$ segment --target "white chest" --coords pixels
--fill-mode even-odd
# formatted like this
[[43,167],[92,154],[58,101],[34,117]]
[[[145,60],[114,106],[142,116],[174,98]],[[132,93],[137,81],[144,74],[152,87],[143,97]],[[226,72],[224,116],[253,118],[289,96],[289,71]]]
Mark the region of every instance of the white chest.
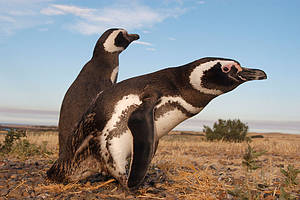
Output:
[[158,138],[160,138],[168,133],[181,122],[188,118],[183,112],[175,108],[174,110],[171,110],[167,112],[155,120],[155,125],[157,133]]
[[[160,115],[155,119],[155,125],[157,133],[158,138],[160,138],[165,135],[180,123],[188,118],[192,115],[199,113],[203,108],[194,106],[185,101],[182,97],[178,96],[166,96],[161,98],[161,102],[156,107],[156,109],[159,114],[156,113],[156,115]],[[158,111],[161,110],[163,111]]]

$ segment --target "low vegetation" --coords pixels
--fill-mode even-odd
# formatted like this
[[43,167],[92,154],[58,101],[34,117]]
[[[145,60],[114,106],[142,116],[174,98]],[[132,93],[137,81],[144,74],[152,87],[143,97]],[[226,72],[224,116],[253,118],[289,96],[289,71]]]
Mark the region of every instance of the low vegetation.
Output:
[[261,168],[261,163],[258,159],[260,156],[267,152],[268,151],[262,151],[258,152],[251,147],[249,143],[248,146],[248,147],[243,157],[242,165],[246,166],[248,172],[256,169]]
[[287,168],[287,170],[281,169],[281,173],[284,175],[285,179],[284,178],[284,183],[286,186],[293,185],[298,185],[299,183],[300,182],[296,181],[297,176],[300,172],[300,169],[295,169],[295,167],[294,166],[289,164]]
[[9,129],[2,143],[0,143],[0,156],[4,156],[8,154],[10,155],[14,155],[25,158],[26,157],[38,155],[49,155],[53,153],[47,149],[47,141],[42,141],[42,144],[40,145],[35,144],[30,142],[27,138],[26,132],[27,131],[23,130]]
[[[147,176],[156,179],[146,179],[147,183],[136,192],[132,193],[125,190],[113,179],[96,182],[88,182],[63,185],[45,181],[45,173],[52,163],[58,156],[58,137],[57,132],[19,132],[13,130],[4,136],[0,136],[2,158],[17,157],[21,158],[28,157],[35,159],[46,158],[48,164],[42,167],[41,178],[42,184],[33,185],[25,180],[20,183],[16,182],[16,186],[10,185],[12,191],[5,198],[11,198],[19,191],[23,191],[27,188],[35,191],[35,195],[45,195],[50,199],[79,199],[88,195],[93,199],[194,199],[237,199],[252,200],[259,199],[278,200],[299,199],[300,188],[299,184],[300,162],[300,135],[276,134],[265,134],[260,138],[254,138],[251,143],[245,141],[235,140],[228,142],[223,136],[221,140],[208,140],[206,136],[198,133],[190,132],[175,132],[161,139]],[[245,137],[258,134],[246,132]],[[230,130],[236,126],[231,124],[231,128],[224,130]],[[243,125],[239,130],[246,130]],[[227,122],[221,121],[222,126]]]
[[221,140],[231,142],[242,142],[246,140],[250,141],[250,137],[246,137],[248,132],[248,126],[240,121],[239,119],[233,120],[225,120],[219,119],[218,122],[214,123],[213,128],[207,127],[209,126],[204,126],[203,132],[206,134],[206,139],[209,141],[213,141],[217,140],[217,141]]
[[14,129],[10,129],[5,136],[4,142],[1,144],[0,142],[0,153],[2,154],[6,154],[11,152],[13,148],[13,146],[15,142],[20,140],[21,138],[25,136],[25,132],[24,130],[18,131]]

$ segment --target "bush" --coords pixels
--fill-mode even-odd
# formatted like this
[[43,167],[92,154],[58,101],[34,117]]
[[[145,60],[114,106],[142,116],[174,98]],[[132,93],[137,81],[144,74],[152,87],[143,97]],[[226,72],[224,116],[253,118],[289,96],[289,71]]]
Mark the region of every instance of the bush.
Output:
[[48,155],[53,153],[49,152],[46,147],[47,147],[47,141],[42,141],[42,145],[38,145],[30,143],[26,138],[26,132],[23,130],[18,130],[12,129],[8,131],[8,132],[2,145],[0,142],[0,156],[4,156],[8,154],[19,155],[17,156],[25,157],[37,155]]
[[3,144],[0,144],[0,153],[5,154],[9,153],[12,150],[14,142],[19,140],[26,135],[25,131],[21,130],[10,129],[6,135]]
[[50,155],[51,153],[46,149],[47,143],[46,141],[43,141],[43,143],[40,147],[40,145],[38,145],[30,143],[27,139],[23,139],[23,140],[18,141],[13,147],[10,153],[13,154],[15,154],[21,157],[26,157],[40,155]]
[[227,141],[231,142],[235,142],[250,141],[250,137],[246,137],[248,130],[248,126],[240,121],[239,119],[235,120],[225,120],[219,119],[218,122],[214,122],[213,129],[207,126],[204,126],[203,132],[207,133],[206,134],[206,139],[210,141],[219,140]]

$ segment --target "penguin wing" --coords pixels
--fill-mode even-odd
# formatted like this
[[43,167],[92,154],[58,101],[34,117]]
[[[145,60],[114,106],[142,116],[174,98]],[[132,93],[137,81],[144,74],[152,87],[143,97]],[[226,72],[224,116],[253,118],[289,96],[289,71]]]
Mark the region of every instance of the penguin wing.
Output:
[[129,188],[137,186],[142,183],[147,171],[149,165],[152,159],[154,153],[155,147],[155,131],[153,115],[156,102],[155,100],[146,98],[148,99],[144,100],[140,107],[139,107],[133,112],[129,118],[128,122],[128,126],[131,131],[133,138],[133,148],[131,164],[128,181],[127,184]]

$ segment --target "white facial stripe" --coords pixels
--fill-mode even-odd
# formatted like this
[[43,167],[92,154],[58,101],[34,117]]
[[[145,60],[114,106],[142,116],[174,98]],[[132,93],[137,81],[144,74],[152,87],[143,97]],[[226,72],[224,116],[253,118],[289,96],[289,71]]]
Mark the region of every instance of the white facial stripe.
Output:
[[119,70],[119,66],[118,66],[114,68],[111,74],[111,82],[114,83],[116,82],[116,78]]
[[105,41],[103,45],[105,50],[106,51],[111,53],[116,52],[120,52],[124,50],[124,48],[123,47],[119,47],[115,46],[115,39],[120,32],[125,32],[125,30],[117,30],[113,31]]
[[178,103],[185,109],[189,112],[193,114],[196,114],[200,112],[203,108],[195,107],[187,102],[181,97],[177,96],[165,96],[161,97],[161,101],[156,107],[158,108],[164,105],[169,102],[172,103],[172,102],[176,102]]
[[195,67],[193,71],[191,73],[189,77],[190,81],[190,83],[194,89],[198,90],[203,93],[208,94],[215,95],[219,95],[223,93],[222,91],[217,89],[213,89],[205,88],[202,83],[202,78],[204,74],[204,72],[208,71],[210,69],[219,62],[222,66],[231,64],[236,66],[236,63],[232,61],[220,60],[216,60],[208,62],[198,65],[200,66]]

